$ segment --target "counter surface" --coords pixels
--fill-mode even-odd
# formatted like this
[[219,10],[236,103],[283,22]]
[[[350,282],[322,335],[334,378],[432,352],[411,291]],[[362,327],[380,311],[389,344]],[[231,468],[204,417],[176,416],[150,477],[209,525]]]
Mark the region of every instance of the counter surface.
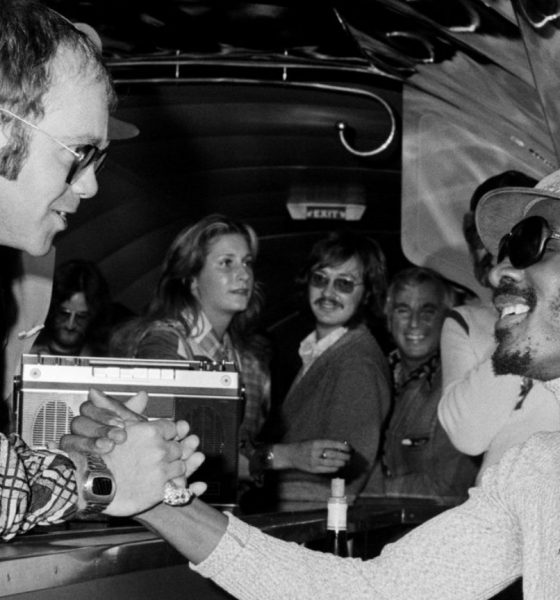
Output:
[[[42,531],[25,535],[8,542],[0,543],[0,597],[31,592],[145,570],[157,569],[186,564],[186,560],[162,539],[140,526],[126,526],[110,527],[106,525],[88,527],[81,523],[79,527],[65,531]],[[373,531],[393,526],[418,524],[448,508],[448,504],[419,499],[380,499],[369,499],[350,508],[348,515],[349,532]],[[300,543],[309,543],[324,537],[326,529],[326,510],[306,510],[304,504],[299,511],[242,516],[244,520],[270,534],[283,539]]]

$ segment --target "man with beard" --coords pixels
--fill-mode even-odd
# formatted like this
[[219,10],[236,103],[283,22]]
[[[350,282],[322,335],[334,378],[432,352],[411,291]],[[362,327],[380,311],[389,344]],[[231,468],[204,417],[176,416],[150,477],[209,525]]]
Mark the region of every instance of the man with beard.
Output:
[[[214,510],[197,499],[189,506],[176,509],[160,505],[142,515],[140,519],[171,542],[203,576],[209,577],[237,598],[280,600],[291,597],[303,600],[350,598],[408,600],[478,600],[492,597],[521,575],[525,600],[560,599],[560,432],[541,432],[507,451],[498,464],[491,466],[465,503],[430,520],[383,550],[380,556],[367,561],[336,557],[273,538],[235,518]],[[499,262],[491,274],[492,284],[498,288],[495,301],[499,314],[496,329],[499,341],[492,361],[497,372],[542,379],[560,400],[560,170],[545,178],[536,188],[504,188],[490,193],[481,200],[476,217],[482,241]],[[81,406],[84,414],[73,423],[74,432],[88,435],[97,430],[107,407],[133,419],[117,402],[103,398]],[[78,447],[88,439],[75,437],[68,441]]]
[[[493,333],[498,314],[491,301],[469,302],[451,311],[443,326],[441,339],[443,382],[443,394],[437,410],[440,422],[457,449],[472,456],[484,454],[477,478],[478,484],[487,468],[498,461],[508,448],[525,440],[537,431],[548,431],[560,429],[560,406],[551,392],[540,382],[518,376],[497,374],[493,371],[491,357],[496,347]],[[533,187],[537,181],[518,171],[505,171],[486,180],[476,188],[471,200],[471,211],[464,217],[464,230],[473,261],[475,277],[491,293],[490,273],[496,257],[485,248],[474,223],[474,212],[480,200],[486,193],[505,187]]]

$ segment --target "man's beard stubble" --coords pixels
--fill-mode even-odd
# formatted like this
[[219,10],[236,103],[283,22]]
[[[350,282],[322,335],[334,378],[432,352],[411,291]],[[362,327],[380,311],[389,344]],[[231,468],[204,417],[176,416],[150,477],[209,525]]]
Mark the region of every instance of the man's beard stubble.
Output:
[[530,377],[530,373],[532,360],[529,350],[508,352],[503,347],[507,345],[507,340],[511,333],[506,330],[499,330],[495,332],[495,337],[498,345],[491,358],[493,369],[496,375],[505,375],[510,374]]
[[[497,343],[497,347],[492,356],[492,363],[494,371],[496,375],[505,375],[510,374],[531,377],[532,361],[530,349],[509,351],[505,350],[513,334],[507,329],[499,329],[495,331],[495,338]],[[537,302],[536,293],[532,288],[522,289],[510,281],[502,281],[498,287],[494,290],[494,298],[504,295],[510,295],[523,298],[531,311],[535,308]]]

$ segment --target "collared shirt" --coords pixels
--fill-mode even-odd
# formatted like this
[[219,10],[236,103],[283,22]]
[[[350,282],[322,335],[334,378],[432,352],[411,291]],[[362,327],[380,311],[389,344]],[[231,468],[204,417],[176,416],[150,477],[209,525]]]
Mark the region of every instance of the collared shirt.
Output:
[[394,392],[397,394],[406,386],[413,381],[425,378],[429,386],[431,387],[434,375],[440,367],[440,355],[438,351],[431,356],[428,360],[418,367],[407,373],[404,369],[402,363],[402,358],[397,348],[390,353],[388,358],[393,377],[393,384]]
[[446,497],[455,501],[464,499],[476,476],[477,466],[474,460],[455,449],[438,420],[437,409],[441,395],[442,380],[440,356],[438,351],[417,368],[409,372],[404,370],[398,350],[391,353],[389,359],[393,374],[394,396],[393,410],[386,429],[382,463],[385,476],[383,482],[385,493],[390,496],[417,496],[439,498]]
[[28,531],[35,526],[58,523],[68,519],[74,515],[77,509],[77,486],[75,476],[75,466],[66,454],[39,450],[31,450],[17,435],[5,436],[0,433],[0,535],[5,541]]
[[[205,356],[216,362],[225,361],[230,361],[240,365],[241,363],[240,357],[234,348],[230,336],[226,330],[222,341],[220,341],[206,315],[201,310],[196,324],[191,326],[191,330],[188,340],[188,349],[179,347],[179,353],[183,350],[185,358],[196,356]],[[189,323],[188,315],[183,315]]]
[[349,329],[341,326],[334,330],[323,338],[318,341],[316,331],[311,332],[300,344],[299,350],[299,354],[302,360],[302,368],[299,377],[306,373],[315,360],[329,348],[337,342]]

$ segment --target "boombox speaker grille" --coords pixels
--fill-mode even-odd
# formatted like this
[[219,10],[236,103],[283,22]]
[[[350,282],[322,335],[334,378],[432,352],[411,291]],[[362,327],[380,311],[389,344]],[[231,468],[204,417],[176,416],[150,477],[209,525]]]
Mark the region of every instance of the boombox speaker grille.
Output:
[[61,437],[70,431],[70,421],[76,416],[66,402],[57,400],[46,401],[39,409],[32,426],[32,446],[47,446],[47,442],[54,442],[58,445]]

